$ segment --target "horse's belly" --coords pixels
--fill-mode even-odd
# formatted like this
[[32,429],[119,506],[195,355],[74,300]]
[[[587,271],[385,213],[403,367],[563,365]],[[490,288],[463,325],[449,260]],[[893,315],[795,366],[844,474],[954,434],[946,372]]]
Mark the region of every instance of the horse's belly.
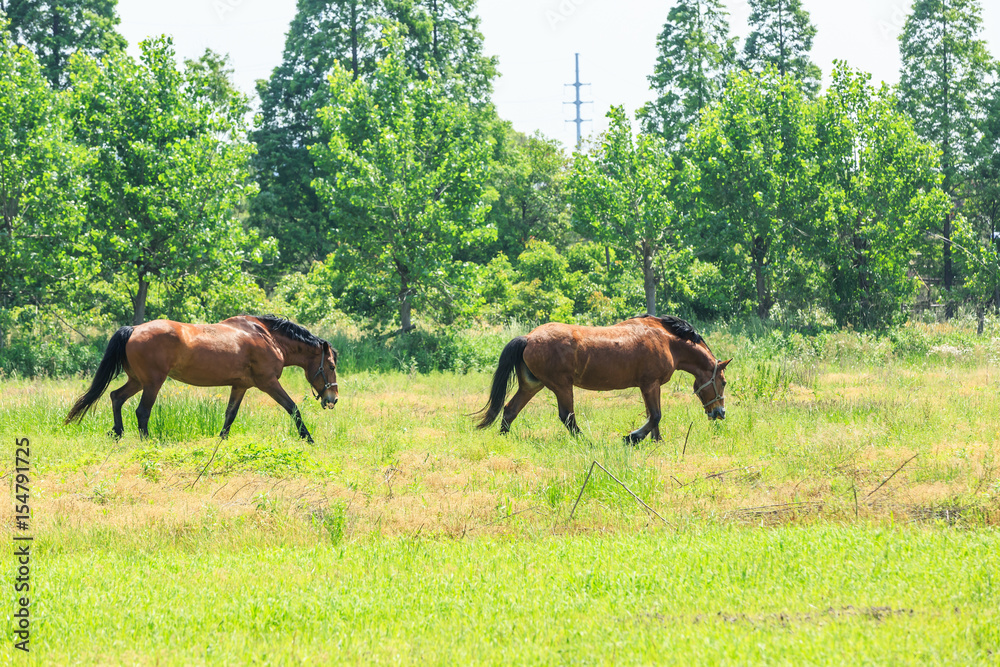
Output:
[[169,377],[187,384],[198,386],[214,386],[251,385],[246,360],[246,354],[228,354],[224,352],[215,351],[211,354],[194,352],[186,359],[174,365],[168,373]]
[[217,368],[213,370],[182,368],[175,367],[169,371],[168,376],[173,379],[194,386],[227,386],[252,384],[245,375],[238,373],[219,372]]
[[587,390],[598,391],[620,390],[638,386],[638,383],[634,377],[628,377],[615,373],[586,374],[586,373],[578,377],[574,377],[574,386]]

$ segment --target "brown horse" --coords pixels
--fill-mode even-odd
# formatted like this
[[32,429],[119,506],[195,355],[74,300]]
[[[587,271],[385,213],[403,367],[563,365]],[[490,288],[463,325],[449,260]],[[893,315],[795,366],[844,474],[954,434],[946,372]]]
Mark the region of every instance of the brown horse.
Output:
[[[646,424],[624,437],[627,442],[638,443],[651,432],[654,440],[660,440],[660,385],[668,382],[675,370],[683,370],[695,376],[694,392],[702,402],[708,419],[724,419],[724,370],[731,360],[718,362],[701,336],[686,322],[677,318],[642,315],[609,327],[589,327],[552,323],[539,326],[527,335],[512,339],[502,351],[493,380],[488,404],[480,413],[485,413],[478,425],[480,429],[489,427],[503,411],[501,433],[508,432],[511,424],[530,399],[545,386],[556,395],[560,419],[573,435],[579,432],[574,413],[573,387],[602,391],[638,387],[642,393],[648,416]],[[504,407],[511,376],[516,374],[519,389]]]
[[122,405],[141,390],[142,394],[136,412],[141,437],[148,437],[148,421],[159,390],[167,377],[196,386],[231,386],[231,393],[220,437],[227,436],[246,391],[253,386],[270,395],[291,415],[301,438],[313,442],[296,405],[278,382],[284,367],[300,365],[323,408],[332,408],[338,401],[336,370],[337,352],[328,343],[288,320],[266,315],[240,315],[210,326],[161,320],[121,328],[112,336],[94,379],[87,392],[76,401],[66,419],[66,423],[81,419],[104,392],[114,378],[124,370],[128,378],[127,383],[110,393],[114,414],[113,435],[119,439],[123,433]]

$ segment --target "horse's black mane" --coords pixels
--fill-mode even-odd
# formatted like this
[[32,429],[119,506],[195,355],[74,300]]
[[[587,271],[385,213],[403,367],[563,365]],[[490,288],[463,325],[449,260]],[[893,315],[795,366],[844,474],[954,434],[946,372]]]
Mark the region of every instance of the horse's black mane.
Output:
[[272,315],[251,315],[265,324],[271,332],[278,333],[294,341],[303,343],[315,347],[322,347],[327,341],[316,336],[303,327],[285,318],[279,317]]
[[695,343],[699,343],[703,342],[702,336],[696,332],[691,324],[679,318],[671,316],[658,317],[646,314],[636,316],[632,319],[647,318],[657,319],[664,327],[680,338]]

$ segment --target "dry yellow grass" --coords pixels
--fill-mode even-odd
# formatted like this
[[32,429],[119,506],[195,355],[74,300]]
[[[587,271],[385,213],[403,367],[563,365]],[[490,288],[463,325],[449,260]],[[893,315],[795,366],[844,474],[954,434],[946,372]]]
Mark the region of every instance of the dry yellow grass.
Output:
[[[993,409],[999,397],[993,367],[928,361],[918,367],[903,365],[845,371],[841,367],[813,368],[811,386],[792,385],[778,395],[755,397],[742,390],[736,373],[726,424],[706,424],[684,374],[664,390],[663,443],[622,446],[619,435],[645,420],[637,392],[577,393],[577,413],[586,435],[571,440],[555,417],[554,399],[545,391],[531,403],[508,438],[474,430],[468,415],[482,406],[487,375],[361,375],[343,378],[344,400],[336,413],[322,413],[306,402],[306,419],[318,439],[312,448],[288,437],[286,418],[266,396],[250,393],[239,418],[243,433],[220,445],[219,459],[251,446],[251,453],[290,452],[297,466],[261,471],[254,460],[216,463],[191,487],[218,441],[206,435],[184,434],[187,411],[217,410],[206,417],[211,428],[225,401],[225,391],[168,384],[161,399],[170,439],[148,446],[130,436],[118,446],[95,432],[110,419],[106,405],[91,414],[92,431],[60,427],[56,420],[83,382],[4,383],[0,397],[0,416],[37,411],[40,405],[55,404],[51,415],[30,426],[45,454],[41,474],[32,482],[38,530],[65,528],[131,530],[145,526],[190,527],[213,521],[266,516],[306,524],[330,512],[344,512],[347,534],[463,536],[473,532],[500,534],[526,531],[619,530],[646,524],[650,516],[619,487],[596,472],[571,523],[566,520],[591,461],[598,459],[674,525],[692,518],[724,522],[879,521],[936,520],[998,523],[1000,423]],[[305,395],[305,384],[294,373],[287,381],[294,395]],[[9,526],[10,506],[0,505],[0,521]]]

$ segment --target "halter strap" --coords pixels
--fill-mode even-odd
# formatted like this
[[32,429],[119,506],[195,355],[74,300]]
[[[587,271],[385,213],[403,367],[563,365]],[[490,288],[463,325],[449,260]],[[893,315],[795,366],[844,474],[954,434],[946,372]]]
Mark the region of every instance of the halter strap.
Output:
[[708,402],[703,402],[703,409],[719,401],[723,400],[723,395],[720,393],[715,385],[716,376],[719,368],[719,362],[716,360],[711,379],[693,391],[700,398],[700,392],[711,384],[717,396]]
[[[331,387],[338,387],[338,382],[328,382],[325,373],[325,357],[321,355],[321,362],[318,370],[310,379],[310,385],[311,391],[315,392],[315,397],[318,401],[321,397],[322,393]],[[317,392],[311,384],[311,380],[322,374],[323,382],[325,383],[323,388]]]

